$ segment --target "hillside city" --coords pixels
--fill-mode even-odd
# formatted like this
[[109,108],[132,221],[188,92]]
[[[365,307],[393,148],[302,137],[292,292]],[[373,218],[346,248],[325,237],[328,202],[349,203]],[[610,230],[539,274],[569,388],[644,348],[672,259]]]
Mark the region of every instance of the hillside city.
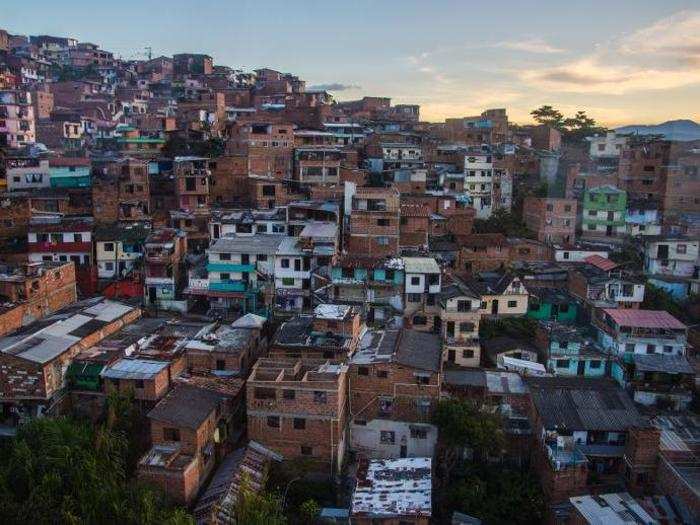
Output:
[[67,37],[0,32],[0,523],[463,525],[503,523],[598,524],[700,524],[700,424],[696,350],[700,342],[700,126],[691,121],[608,130],[584,111],[564,114],[549,104],[532,109],[532,124],[512,123],[505,108],[485,108],[479,114],[430,123],[421,119],[421,107],[378,96],[341,101],[295,75],[266,68],[247,71],[216,63],[208,54],[189,53],[125,60],[96,44]]

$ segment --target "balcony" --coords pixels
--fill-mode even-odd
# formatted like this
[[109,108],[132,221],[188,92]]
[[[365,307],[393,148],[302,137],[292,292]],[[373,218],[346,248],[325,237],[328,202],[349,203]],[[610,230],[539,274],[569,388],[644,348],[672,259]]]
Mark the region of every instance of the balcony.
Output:
[[217,263],[211,263],[207,264],[207,271],[212,272],[221,272],[244,273],[251,273],[256,271],[255,265],[251,264],[240,264],[219,262]]
[[209,281],[209,291],[222,292],[244,292],[248,290],[248,287],[246,283],[242,281],[223,281],[213,282]]
[[146,252],[146,257],[145,255],[146,262],[150,263],[161,264],[170,264],[172,260],[172,252]]
[[551,465],[555,471],[559,471],[571,468],[575,468],[580,466],[587,465],[588,461],[585,455],[577,448],[570,449],[557,447],[555,444],[545,444],[545,449]]

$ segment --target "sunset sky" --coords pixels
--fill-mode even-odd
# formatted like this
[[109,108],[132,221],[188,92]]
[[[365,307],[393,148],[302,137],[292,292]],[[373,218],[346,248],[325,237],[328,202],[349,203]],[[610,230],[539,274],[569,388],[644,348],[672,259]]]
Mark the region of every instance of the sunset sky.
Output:
[[700,0],[626,0],[573,2],[549,1],[368,1],[362,0],[330,1],[144,0],[115,2],[35,0],[2,0],[0,25],[11,33],[63,35],[94,42],[124,58],[142,58],[144,46],[152,45],[154,55],[201,51],[213,55],[215,63],[248,69],[266,66],[300,75],[310,85],[330,88],[339,101],[370,95],[390,96],[395,103],[420,103],[423,120],[439,121],[445,118],[477,114],[487,107],[506,107],[512,121],[528,123],[530,110],[543,104],[554,105],[567,115],[581,109],[608,126],[632,123],[656,123],[671,119],[690,118],[700,122]]

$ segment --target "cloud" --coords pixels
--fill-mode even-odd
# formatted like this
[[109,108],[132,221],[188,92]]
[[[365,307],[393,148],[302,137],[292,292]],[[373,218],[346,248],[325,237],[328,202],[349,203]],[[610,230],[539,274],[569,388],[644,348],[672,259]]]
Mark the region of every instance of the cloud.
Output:
[[700,71],[697,66],[700,62],[700,11],[685,11],[660,20],[648,26],[599,46],[589,55],[561,64],[538,69],[521,71],[518,76],[530,85],[541,89],[579,93],[592,93],[620,95],[632,92],[673,89],[700,83]]
[[322,91],[339,91],[358,90],[362,89],[360,85],[353,84],[331,83],[326,83],[324,84],[319,84],[311,86],[307,89],[313,90]]
[[554,54],[563,53],[565,50],[551,45],[541,38],[529,38],[529,39],[509,41],[505,41],[494,44],[492,47],[496,48],[540,54]]

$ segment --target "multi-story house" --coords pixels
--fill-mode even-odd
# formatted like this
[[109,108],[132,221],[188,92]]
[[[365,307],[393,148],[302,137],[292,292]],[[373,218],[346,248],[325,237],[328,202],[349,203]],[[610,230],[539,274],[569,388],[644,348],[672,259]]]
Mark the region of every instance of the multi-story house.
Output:
[[[280,235],[259,235],[249,236],[222,237],[212,242],[208,250],[206,293],[211,309],[226,312],[233,309],[242,313],[264,311],[266,304],[265,297],[269,297],[273,294],[275,256],[284,238]],[[191,294],[201,289],[190,279],[189,290]]]
[[531,422],[535,439],[532,449],[532,465],[540,480],[544,494],[550,504],[566,501],[569,497],[589,492],[612,483],[625,483],[631,490],[649,490],[653,484],[659,451],[660,430],[651,425],[647,417],[641,415],[626,392],[608,378],[526,377],[525,381],[530,391],[531,401]]
[[388,458],[432,456],[437,438],[437,429],[430,421],[440,396],[441,380],[442,347],[440,337],[436,335],[404,329],[388,329],[380,331],[367,331],[360,342],[359,348],[350,360],[349,378],[350,426],[350,446],[356,452],[373,457]]
[[280,244],[275,255],[275,286],[276,308],[285,311],[296,311],[311,308],[311,291],[316,289],[314,275],[322,272],[327,274],[331,263],[337,252],[338,240],[338,228],[336,224],[328,222],[313,222],[306,225],[297,237],[285,237]]
[[423,158],[421,146],[417,144],[407,143],[382,143],[378,146],[381,151],[382,167],[382,171],[406,168],[422,167],[423,163]]
[[77,298],[75,267],[72,262],[39,262],[20,265],[12,265],[0,264],[0,299],[2,303],[0,310],[0,336],[3,336],[75,302]]
[[540,321],[536,330],[534,342],[542,356],[543,361],[549,373],[559,376],[603,377],[610,375],[612,362],[609,353],[605,352],[597,343],[594,336],[577,327],[553,321]]
[[333,475],[341,471],[347,445],[348,397],[347,364],[337,364],[321,359],[310,359],[262,358],[257,361],[246,383],[247,427],[249,438],[279,453],[287,460],[300,459],[311,460],[318,469]]
[[34,157],[10,157],[5,159],[6,181],[6,186],[8,191],[15,191],[50,188],[51,187],[49,161],[46,159],[42,159]]
[[196,213],[208,214],[210,204],[209,199],[210,189],[209,189],[211,170],[209,168],[209,159],[204,157],[175,157],[173,168],[173,172],[175,177],[176,193],[179,208]]
[[152,447],[139,461],[137,472],[138,479],[158,486],[173,500],[186,505],[193,503],[202,485],[210,476],[226,449],[228,438],[236,430],[242,409],[243,381],[237,380],[194,376],[189,379],[179,379],[174,387],[148,414]]
[[345,207],[347,219],[346,232],[347,240],[346,251],[351,254],[358,255],[367,255],[372,257],[393,256],[398,255],[399,251],[400,229],[400,195],[395,188],[383,188],[357,187],[351,183],[345,183]]
[[368,324],[382,324],[402,315],[403,311],[403,292],[405,280],[403,260],[399,258],[375,258],[350,255],[344,255],[336,260],[331,268],[330,275],[332,287],[323,287],[330,302],[336,302],[356,305],[364,309],[365,319]]
[[98,278],[103,279],[121,278],[127,275],[142,263],[145,240],[149,234],[149,230],[139,225],[118,225],[108,226],[104,225],[95,227],[94,237],[95,249],[95,261],[97,266]]
[[52,261],[61,262],[71,261],[75,263],[77,268],[89,267],[92,263],[93,251],[93,241],[92,236],[93,226],[92,219],[87,217],[72,218],[53,216],[35,217],[30,222],[28,234],[28,258],[30,262]]
[[536,233],[538,241],[555,244],[560,243],[568,244],[575,240],[575,235],[577,208],[577,202],[572,199],[528,197],[524,200],[523,211],[523,219],[527,227]]
[[508,263],[509,259],[509,248],[507,243],[507,239],[503,234],[497,233],[491,234],[473,234],[468,236],[461,242],[457,257],[456,266],[457,271],[461,274],[470,275],[482,272],[495,271],[503,269]]
[[411,326],[418,330],[427,331],[439,330],[440,326],[439,305],[439,295],[441,291],[441,270],[436,260],[429,257],[403,257],[405,282],[404,287],[404,317]]
[[598,333],[598,340],[603,348],[610,351],[613,355],[623,357],[638,354],[678,355],[682,356],[686,355],[687,338],[687,327],[666,311],[655,310],[602,308],[597,310],[593,321]]
[[587,260],[571,269],[569,274],[568,291],[586,304],[590,308],[639,308],[644,298],[645,284],[636,277],[628,275],[619,268],[617,264],[605,258],[594,256],[590,256]]
[[565,290],[555,288],[543,287],[533,287],[529,289],[529,293],[527,317],[531,319],[542,320],[551,320],[563,323],[574,323],[578,318],[580,307],[579,303],[574,296]]
[[657,236],[661,234],[662,230],[661,220],[658,203],[641,199],[628,201],[625,219],[626,231],[627,235],[634,237]]
[[335,304],[319,304],[314,310],[312,315],[302,315],[294,317],[280,326],[270,344],[269,355],[273,357],[289,357],[320,358],[338,360],[344,360],[355,352],[364,326],[358,308],[349,305]]
[[50,187],[55,188],[89,188],[92,184],[92,172],[90,159],[86,158],[58,157],[49,159],[49,167]]
[[177,230],[168,228],[153,231],[145,240],[144,260],[145,268],[144,291],[145,305],[162,309],[172,309],[180,311],[186,311],[187,303],[181,296],[186,283],[186,274],[184,266],[184,260],[186,252],[186,234]]
[[104,162],[98,161],[94,163],[94,175],[92,183],[93,214],[97,223],[110,224],[118,221],[123,222],[135,222],[148,221],[150,217],[150,189],[148,169],[148,162],[141,160],[127,158],[116,161],[108,160]]
[[672,141],[651,139],[647,137],[642,137],[638,139],[630,140],[623,146],[619,163],[619,187],[627,192],[628,198],[635,200],[642,199],[653,201],[662,207],[663,203],[669,168],[672,164],[672,159],[675,154],[675,145]]
[[15,424],[28,418],[55,413],[60,404],[56,402],[64,393],[67,371],[74,358],[82,351],[87,350],[141,316],[141,309],[101,298],[90,299],[65,307],[42,320],[35,322],[0,340],[0,416],[5,424]]
[[335,148],[313,147],[308,148],[296,148],[294,151],[294,179],[298,181],[302,184],[319,185],[332,185],[340,183],[340,170],[342,154],[340,150]]
[[472,207],[476,209],[476,217],[480,219],[486,219],[490,217],[493,210],[499,205],[494,200],[494,165],[492,153],[479,148],[471,148],[465,153],[464,160],[464,191],[469,195]]
[[505,316],[524,316],[528,311],[529,292],[519,277],[510,273],[484,273],[466,281],[466,285],[481,297],[481,315],[494,317]]
[[479,340],[479,326],[481,315],[481,297],[462,282],[456,281],[443,287],[440,296],[440,324],[443,341],[443,362],[466,367],[479,367],[481,360],[481,356]]
[[644,272],[649,276],[662,276],[686,278],[697,276],[698,259],[700,255],[700,240],[681,237],[649,238],[646,244],[644,262]]
[[251,236],[259,234],[287,235],[287,208],[280,207],[267,210],[247,210],[230,212],[226,211],[213,211],[209,223],[209,236],[213,240],[229,236]]
[[330,133],[335,144],[339,146],[345,146],[364,143],[367,132],[362,124],[358,123],[342,122],[324,122],[322,125],[325,132]]
[[621,237],[626,233],[626,212],[627,202],[626,193],[613,186],[602,186],[585,190],[582,208],[582,215],[581,226],[583,238],[612,240],[610,238]]
[[36,138],[34,109],[32,105],[32,100],[31,93],[22,91],[0,90],[0,146],[8,148],[19,148],[26,145],[34,143]]
[[628,137],[623,135],[619,135],[614,131],[609,131],[604,135],[596,135],[585,138],[589,143],[589,156],[594,159],[602,159],[615,158],[620,159],[623,147],[628,143]]

